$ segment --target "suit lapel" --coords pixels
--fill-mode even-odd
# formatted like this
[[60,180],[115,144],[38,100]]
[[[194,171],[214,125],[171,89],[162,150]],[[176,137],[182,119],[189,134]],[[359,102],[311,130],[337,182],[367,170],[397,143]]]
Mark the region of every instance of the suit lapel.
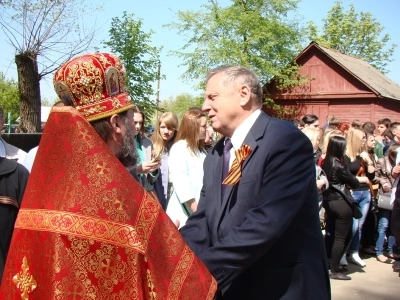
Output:
[[251,133],[252,132],[249,132],[244,141],[243,144],[245,144],[251,147],[252,150],[250,154],[243,163],[242,166],[242,174],[243,176],[243,171],[250,160],[258,148],[258,144]]
[[[258,150],[258,143],[257,141],[263,137],[267,127],[270,117],[265,114],[266,113],[261,112],[260,116],[259,116],[246,136],[242,144],[246,144],[251,147],[252,151],[251,153],[243,163],[242,168],[242,176],[246,176],[245,168],[250,160]],[[225,193],[224,198],[221,205],[218,217],[218,226],[219,226],[221,218],[230,199],[237,184],[235,185],[229,185],[226,189]],[[221,164],[217,170],[219,170],[219,174],[223,173],[222,172],[222,156],[220,159]],[[221,195],[221,183],[219,186],[219,195]]]
[[[212,192],[210,198],[213,200],[209,202],[213,208],[210,210],[212,217],[211,215],[211,220],[219,220],[216,218],[220,215],[221,205],[221,183],[222,167],[223,159],[222,155],[223,151],[223,142],[219,141],[212,151],[214,151],[213,156],[211,163],[210,168],[213,168],[213,173]],[[215,225],[217,227],[217,221]]]

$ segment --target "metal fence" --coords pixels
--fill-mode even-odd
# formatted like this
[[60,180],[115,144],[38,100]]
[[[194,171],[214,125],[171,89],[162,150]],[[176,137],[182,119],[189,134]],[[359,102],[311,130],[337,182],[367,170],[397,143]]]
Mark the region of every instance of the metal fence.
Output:
[[6,129],[5,133],[15,133],[15,129],[17,129],[19,125],[20,124],[11,124],[11,112],[8,112],[8,119],[7,117],[8,122],[4,124],[4,126]]

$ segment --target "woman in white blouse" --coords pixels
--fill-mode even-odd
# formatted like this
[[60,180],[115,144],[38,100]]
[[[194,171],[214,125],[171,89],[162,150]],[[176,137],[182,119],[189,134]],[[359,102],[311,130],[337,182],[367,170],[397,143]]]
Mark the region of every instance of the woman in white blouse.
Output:
[[207,124],[205,114],[198,108],[191,108],[183,117],[178,131],[175,144],[171,148],[168,162],[172,185],[172,193],[167,208],[167,213],[173,222],[180,227],[184,226],[187,219],[190,214],[196,211],[203,180],[203,162],[206,156],[206,152],[204,148],[204,140],[206,136],[206,128]]

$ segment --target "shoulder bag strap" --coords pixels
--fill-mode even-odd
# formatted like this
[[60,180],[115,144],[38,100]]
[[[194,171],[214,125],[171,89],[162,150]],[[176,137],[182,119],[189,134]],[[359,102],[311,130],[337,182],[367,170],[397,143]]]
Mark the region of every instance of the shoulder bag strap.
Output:
[[393,185],[394,181],[392,176],[391,173],[392,168],[393,168],[387,156],[385,158],[384,156],[385,168],[386,175],[391,186],[392,189]]
[[[189,217],[190,215],[190,213],[188,209],[185,204],[185,203],[180,202],[178,195],[176,194],[177,199],[179,202],[186,216]],[[167,202],[168,203],[170,198],[174,191],[174,187],[172,183],[171,187],[171,191],[168,199]]]

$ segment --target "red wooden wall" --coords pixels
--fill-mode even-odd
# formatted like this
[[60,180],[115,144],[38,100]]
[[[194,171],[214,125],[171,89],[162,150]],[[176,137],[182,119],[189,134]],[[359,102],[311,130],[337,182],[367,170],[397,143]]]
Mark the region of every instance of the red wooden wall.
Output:
[[312,47],[300,56],[296,61],[300,66],[300,74],[309,76],[310,81],[303,87],[295,88],[285,93],[277,94],[274,89],[273,82],[271,82],[265,86],[267,91],[271,94],[276,103],[284,106],[299,103],[302,107],[302,113],[299,117],[309,114],[316,114],[319,118],[322,126],[325,122],[327,115],[331,114],[343,121],[352,122],[355,118],[363,122],[370,121],[376,123],[379,119],[388,118],[394,121],[400,121],[400,101],[386,98],[380,98],[367,86],[349,72],[334,61],[328,56],[315,47]]
[[[298,100],[297,103],[303,103],[304,107],[302,113],[297,117],[301,118],[306,114],[314,114],[318,116],[320,120],[321,126],[325,123],[326,118],[330,113],[343,121],[351,122],[355,119],[359,119],[362,123],[369,121],[376,123],[379,119],[388,118],[393,122],[395,121],[400,122],[400,102],[395,100],[387,99],[366,99],[325,99],[321,101]],[[293,105],[296,101],[277,100],[277,103],[285,106],[287,104]]]
[[[299,59],[298,59],[297,63],[301,65],[300,74],[308,76],[310,80],[308,84],[308,90],[307,94],[316,98],[339,98],[353,96],[357,97],[361,94],[366,94],[371,96],[375,96],[373,92],[366,86],[323,53],[318,48],[312,48]],[[296,89],[292,92],[296,93]],[[299,92],[302,91],[298,89]]]

